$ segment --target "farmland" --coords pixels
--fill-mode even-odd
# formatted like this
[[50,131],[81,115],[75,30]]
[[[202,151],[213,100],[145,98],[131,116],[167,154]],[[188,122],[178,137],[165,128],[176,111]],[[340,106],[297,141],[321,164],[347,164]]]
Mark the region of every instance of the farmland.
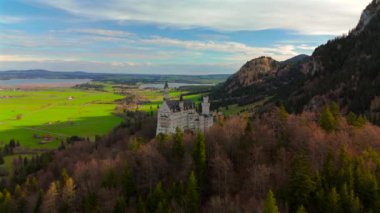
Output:
[[121,122],[121,118],[113,114],[115,107],[115,100],[124,97],[105,91],[96,91],[82,90],[71,88],[51,88],[40,90],[0,90],[0,132],[0,146],[12,139],[18,140],[23,148],[44,149],[48,149],[57,147],[61,141],[67,137],[74,135],[91,138],[99,134],[105,134],[112,128]]

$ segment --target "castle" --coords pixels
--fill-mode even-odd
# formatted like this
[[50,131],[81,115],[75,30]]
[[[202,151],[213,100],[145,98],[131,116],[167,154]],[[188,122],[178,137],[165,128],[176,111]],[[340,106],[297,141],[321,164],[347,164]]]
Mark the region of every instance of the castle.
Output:
[[183,131],[188,130],[195,132],[199,130],[203,133],[207,129],[213,125],[213,117],[210,111],[210,104],[208,101],[208,97],[203,97],[202,108],[201,114],[196,111],[196,107],[192,100],[183,100],[182,95],[180,100],[169,100],[169,87],[166,81],[164,88],[163,104],[159,107],[158,112],[157,129],[156,134],[164,133],[165,134],[175,133],[177,127]]

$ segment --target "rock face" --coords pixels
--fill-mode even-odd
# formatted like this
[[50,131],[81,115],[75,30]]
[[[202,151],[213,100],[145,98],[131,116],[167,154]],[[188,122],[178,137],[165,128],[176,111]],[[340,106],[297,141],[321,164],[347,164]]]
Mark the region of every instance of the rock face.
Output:
[[244,65],[240,69],[237,73],[230,77],[225,85],[228,94],[232,94],[238,89],[242,87],[248,87],[263,80],[265,77],[269,76],[274,75],[278,68],[280,63],[276,61],[269,57],[263,57],[265,56],[249,61]]
[[336,38],[317,48],[310,57],[299,56],[284,62],[278,62],[270,58],[262,57],[246,63],[242,68],[215,91],[212,97],[220,101],[221,105],[233,102],[242,104],[247,103],[252,103],[265,97],[271,97],[265,104],[270,105],[279,102],[284,103],[288,109],[294,112],[300,112],[304,110],[319,110],[326,102],[337,101],[345,111],[351,111],[368,114],[377,113],[377,110],[370,110],[370,106],[376,97],[380,97],[380,4],[373,0],[364,11],[356,28],[347,35]]

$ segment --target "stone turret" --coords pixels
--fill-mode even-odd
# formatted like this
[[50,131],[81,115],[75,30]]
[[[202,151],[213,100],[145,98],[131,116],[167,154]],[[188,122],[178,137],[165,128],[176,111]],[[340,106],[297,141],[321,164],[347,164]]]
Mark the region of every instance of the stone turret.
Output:
[[169,87],[167,82],[166,80],[164,87],[164,98],[162,99],[166,100],[169,100]]
[[210,113],[210,105],[208,96],[204,96],[206,97],[203,97],[202,108],[202,114],[205,115],[209,115]]
[[183,111],[184,109],[184,104],[183,97],[181,94],[180,98],[179,103],[180,110]]

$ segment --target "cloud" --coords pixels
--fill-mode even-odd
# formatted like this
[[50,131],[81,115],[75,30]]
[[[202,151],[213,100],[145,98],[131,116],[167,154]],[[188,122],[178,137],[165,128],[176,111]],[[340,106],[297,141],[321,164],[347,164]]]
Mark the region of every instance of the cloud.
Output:
[[30,56],[16,55],[0,55],[0,62],[25,62],[29,61],[40,62],[48,60],[46,59],[48,58],[43,58],[34,56]]
[[[231,57],[237,59],[238,57],[242,60],[249,58],[253,58],[258,57],[264,55],[273,57],[279,60],[284,60],[288,58],[300,54],[295,51],[296,46],[292,45],[276,45],[272,47],[259,47],[249,46],[245,44],[237,42],[227,41],[199,41],[185,40],[173,39],[161,37],[155,37],[151,39],[142,40],[141,42],[146,44],[150,44],[166,46],[171,46],[188,49],[194,50],[209,51],[229,53],[233,54],[237,54],[237,57]],[[302,48],[306,47],[305,45],[301,46]]]
[[50,32],[55,32],[76,33],[87,34],[100,36],[115,37],[128,37],[133,35],[134,34],[126,31],[117,30],[113,30],[97,28],[82,28],[80,29],[75,29],[57,30],[53,30]]
[[24,19],[26,18],[14,16],[8,16],[0,15],[0,24],[13,24],[20,23],[26,20]]
[[185,1],[171,0],[162,1],[150,0],[109,0],[109,1],[97,0],[29,0],[31,1],[57,8],[78,16],[86,17],[90,19],[101,20],[135,21],[149,23],[154,23],[163,26],[187,28],[198,27],[203,27],[226,31],[273,29],[288,29],[307,34],[340,34],[347,31],[355,26],[360,16],[361,12],[371,0],[318,0],[320,1],[310,0],[301,1],[295,0],[273,0],[269,1],[253,0],[189,0]]

